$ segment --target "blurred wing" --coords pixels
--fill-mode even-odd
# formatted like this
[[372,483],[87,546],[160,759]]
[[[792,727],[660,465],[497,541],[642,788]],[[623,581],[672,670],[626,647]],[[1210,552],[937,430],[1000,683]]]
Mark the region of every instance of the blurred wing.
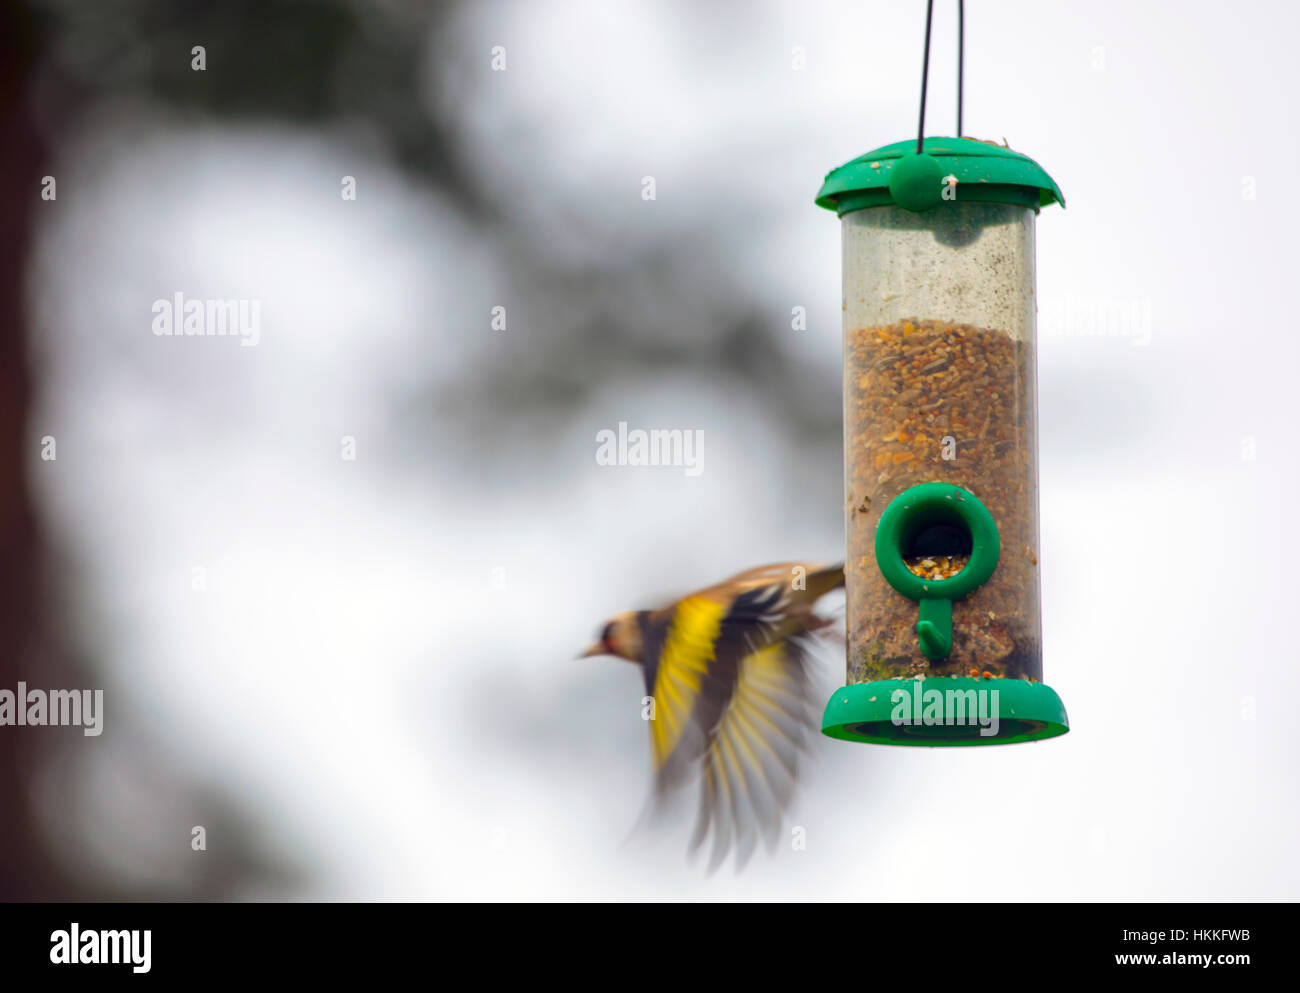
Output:
[[784,592],[784,583],[747,591],[729,602],[703,592],[683,599],[671,610],[661,642],[650,652],[651,664],[646,667],[647,689],[653,697],[654,715],[651,726],[656,787],[660,793],[677,784],[709,747],[709,739],[734,691],[740,660],[770,640]]
[[760,833],[770,851],[777,843],[782,818],[793,798],[800,756],[816,713],[809,675],[810,657],[802,638],[790,638],[764,647],[744,657],[739,664],[738,679],[705,752],[700,811],[691,846],[696,850],[713,830],[710,872],[723,861],[733,841],[737,847],[737,869],[753,854]]
[[653,701],[653,718],[650,722],[654,768],[660,785],[671,776],[666,772],[672,760],[673,770],[680,770],[690,756],[702,752],[703,742],[695,714],[705,687],[716,693],[717,672],[710,669],[715,665],[720,632],[727,612],[726,605],[701,596],[693,596],[680,601],[673,610],[671,621],[661,646],[654,656],[657,661],[653,668],[647,667],[646,674]]
[[801,628],[792,637],[779,637],[793,619],[789,584],[783,574],[777,581],[749,589],[727,602],[706,594],[685,598],[673,610],[656,653],[657,666],[645,674],[655,704],[651,725],[657,791],[660,796],[702,767],[703,792],[693,849],[713,830],[712,869],[724,859],[733,841],[738,846],[738,867],[752,855],[760,832],[770,848],[777,840],[781,818],[793,795],[798,754],[813,720],[807,672],[809,659],[801,633],[809,617],[802,613],[794,623]]

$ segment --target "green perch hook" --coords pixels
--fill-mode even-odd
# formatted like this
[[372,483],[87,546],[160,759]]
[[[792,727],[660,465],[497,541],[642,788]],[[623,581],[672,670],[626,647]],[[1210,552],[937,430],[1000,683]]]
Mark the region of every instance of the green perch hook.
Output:
[[916,629],[923,654],[932,661],[944,660],[952,652],[952,601],[948,599],[922,598],[919,602],[919,618]]
[[[890,587],[919,604],[919,617],[916,628],[921,651],[931,661],[941,661],[951,654],[953,646],[952,603],[974,592],[993,575],[1000,553],[1000,542],[994,518],[973,493],[953,484],[931,482],[913,486],[896,497],[883,512],[875,536],[875,553],[878,566]],[[954,529],[970,538],[970,560],[961,571],[948,579],[932,580],[915,575],[903,559],[919,534],[935,526]]]

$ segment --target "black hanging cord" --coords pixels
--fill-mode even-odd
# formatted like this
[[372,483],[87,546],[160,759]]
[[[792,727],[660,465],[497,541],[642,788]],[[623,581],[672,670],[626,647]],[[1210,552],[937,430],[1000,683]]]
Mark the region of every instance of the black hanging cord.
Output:
[[960,139],[963,135],[963,90],[964,68],[964,0],[958,0],[958,69],[957,92],[957,130],[956,137]]
[[[928,70],[934,0],[927,0],[927,10],[918,132],[917,153],[923,152],[924,127],[928,82]],[[963,88],[964,66],[964,0],[958,0],[958,22],[957,137],[961,138],[963,127]]]

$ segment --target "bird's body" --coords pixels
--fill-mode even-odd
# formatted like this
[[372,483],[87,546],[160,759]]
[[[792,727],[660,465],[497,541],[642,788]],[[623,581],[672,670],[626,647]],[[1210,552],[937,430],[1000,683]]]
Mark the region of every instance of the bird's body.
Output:
[[808,668],[811,636],[830,622],[813,612],[817,599],[844,583],[842,566],[784,563],[748,570],[718,584],[687,595],[661,609],[620,614],[605,625],[600,642],[585,654],[612,654],[642,665],[648,697],[656,798],[698,774],[702,780],[700,813],[691,847],[698,847],[713,830],[712,864],[716,866],[735,842],[739,864],[750,856],[760,835],[772,845],[794,791],[799,757],[816,714]]

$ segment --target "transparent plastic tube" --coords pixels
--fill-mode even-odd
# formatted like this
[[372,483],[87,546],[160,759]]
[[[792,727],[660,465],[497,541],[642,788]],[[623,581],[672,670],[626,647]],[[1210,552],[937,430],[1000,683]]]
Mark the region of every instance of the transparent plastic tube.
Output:
[[[932,210],[915,213],[893,206],[864,209],[843,216],[844,389],[849,683],[917,676],[980,675],[1041,680],[1035,337],[1034,211],[1017,205],[946,201]],[[925,482],[953,483],[974,493],[994,517],[1001,545],[997,568],[984,586],[952,604],[953,648],[947,658],[932,662],[921,652],[916,635],[917,603],[890,588],[876,563],[875,534],[881,513],[902,491]],[[905,559],[914,573],[944,579],[960,570],[969,551],[960,534],[932,530],[918,538]]]

